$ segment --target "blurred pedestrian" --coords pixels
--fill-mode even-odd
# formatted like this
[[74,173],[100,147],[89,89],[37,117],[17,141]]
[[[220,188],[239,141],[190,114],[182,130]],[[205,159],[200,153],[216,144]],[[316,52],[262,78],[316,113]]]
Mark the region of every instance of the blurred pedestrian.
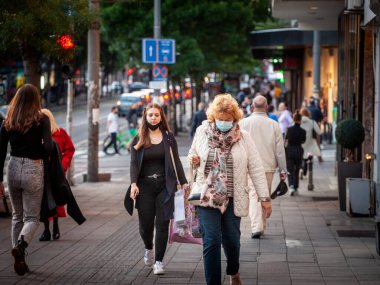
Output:
[[[57,143],[62,156],[61,159],[63,168],[65,175],[70,166],[75,150],[74,146],[70,137],[64,129],[59,127],[56,122],[54,117],[50,110],[46,109],[42,109],[42,113],[46,115],[49,119],[51,127],[51,133],[52,137]],[[57,213],[53,218],[53,239],[56,240],[60,238],[60,233],[58,221],[58,217],[66,217],[66,212],[64,206],[57,206],[56,209]],[[49,219],[44,221],[44,230],[42,234],[39,239],[41,241],[51,241],[51,233],[49,227]]]
[[278,120],[283,136],[284,137],[286,132],[289,127],[293,125],[292,113],[288,110],[287,103],[285,102],[281,102],[279,105],[279,110],[280,114]]
[[310,112],[311,114],[311,118],[316,122],[319,124],[320,124],[323,119],[323,115],[321,111],[316,105],[316,101],[312,96],[309,100],[309,104],[307,108]]
[[138,124],[138,119],[137,106],[138,108],[137,104],[132,104],[132,105],[129,111],[128,110],[127,119],[129,125],[129,129],[136,129]]
[[190,134],[192,138],[193,137],[195,133],[197,128],[201,125],[203,121],[207,119],[206,113],[205,110],[205,104],[202,102],[201,101],[198,105],[198,111],[194,113],[192,121],[191,132]]
[[306,131],[303,129],[301,127],[302,116],[298,110],[296,110],[293,116],[294,124],[293,126],[288,128],[286,134],[285,141],[286,149],[285,147],[287,165],[288,173],[288,180],[290,191],[290,195],[294,195],[298,191],[299,181],[299,174],[302,162],[304,150],[303,151],[302,145],[306,140]]
[[[154,274],[164,274],[163,260],[167,245],[168,240],[169,220],[173,217],[174,203],[174,194],[176,190],[177,180],[175,170],[177,171],[179,181],[184,188],[188,187],[187,182],[181,162],[179,158],[177,144],[175,137],[169,130],[168,124],[162,108],[157,104],[151,103],[144,109],[141,125],[138,136],[135,137],[132,144],[131,153],[130,171],[131,187],[130,197],[136,201],[136,207],[138,211],[140,235],[145,245],[145,250],[144,261],[147,266],[153,266]],[[155,231],[155,249],[153,249],[153,243],[154,229]],[[171,150],[175,162],[174,166],[171,157]]]
[[107,135],[111,135],[111,141],[104,147],[103,151],[107,154],[107,150],[112,144],[113,146],[116,154],[119,154],[117,146],[117,134],[119,130],[118,119],[118,108],[117,106],[113,106],[107,118],[107,127],[106,125]]
[[197,129],[188,157],[192,167],[196,168],[196,181],[208,185],[207,191],[202,199],[209,207],[197,206],[203,241],[203,258],[206,281],[207,285],[221,284],[221,244],[223,246],[227,260],[226,274],[230,276],[230,284],[236,285],[241,284],[239,272],[240,242],[240,227],[241,217],[248,215],[249,203],[249,197],[246,190],[248,175],[252,180],[255,189],[249,187],[249,191],[256,191],[264,213],[269,217],[272,210],[263,164],[254,143],[246,131],[240,130],[239,121],[241,117],[241,112],[235,99],[230,94],[220,94],[215,97],[207,112],[208,119]]
[[40,94],[37,88],[30,84],[26,84],[18,89],[14,97],[10,103],[6,118],[0,132],[0,187],[3,191],[4,187],[3,182],[3,172],[4,164],[7,153],[7,146],[9,141],[11,147],[10,156],[10,160],[8,164],[7,179],[10,198],[13,210],[12,223],[12,242],[13,248],[11,252],[14,258],[14,269],[18,275],[23,275],[30,270],[25,261],[25,249],[29,245],[38,229],[42,199],[44,188],[44,172],[43,159],[48,157],[53,148],[49,118],[41,112]]
[[269,118],[277,122],[278,122],[278,118],[274,113],[274,107],[273,105],[269,105],[267,109],[267,113]]
[[[318,125],[315,121],[311,119],[311,115],[309,109],[303,108],[299,111],[302,117],[301,126],[306,132],[306,141],[302,146],[304,151],[303,158],[303,163],[301,171],[301,177],[307,174],[307,163],[308,159],[312,159],[315,155],[317,157],[322,156],[317,142],[317,138],[321,133],[320,129]],[[314,132],[315,138],[313,135]]]
[[[268,107],[266,98],[260,95],[253,98],[253,113],[247,118],[241,120],[239,124],[243,130],[246,130],[255,144],[263,164],[269,192],[271,195],[271,187],[275,171],[278,167],[280,171],[280,179],[285,181],[287,172],[286,163],[286,159],[283,139],[280,127],[278,123],[268,117],[266,112]],[[266,226],[266,217],[262,210],[260,202],[255,191],[250,191],[249,198],[249,215],[251,222],[252,238],[260,238],[264,233]],[[252,181],[249,179],[249,187],[253,187]]]
[[[319,107],[319,104],[316,103],[320,101],[318,100],[312,97],[311,97],[309,101],[309,106],[306,108],[310,111],[311,117],[311,119],[315,121],[318,125],[320,127],[324,117]],[[316,135],[316,141],[320,150],[321,146],[321,136],[320,133],[317,137]],[[321,155],[318,155],[318,161],[320,162],[324,161],[323,160]]]

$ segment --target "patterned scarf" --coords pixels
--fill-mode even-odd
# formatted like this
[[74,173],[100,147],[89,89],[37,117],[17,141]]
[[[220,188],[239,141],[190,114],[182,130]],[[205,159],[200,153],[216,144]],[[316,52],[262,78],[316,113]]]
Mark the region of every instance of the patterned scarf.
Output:
[[201,206],[217,208],[223,213],[224,213],[228,206],[227,185],[227,160],[230,154],[233,144],[240,140],[240,128],[238,124],[234,125],[231,130],[225,133],[220,131],[216,128],[215,123],[211,123],[206,132],[208,140],[208,147],[215,150],[215,156],[209,173],[207,179],[208,188],[201,198]]

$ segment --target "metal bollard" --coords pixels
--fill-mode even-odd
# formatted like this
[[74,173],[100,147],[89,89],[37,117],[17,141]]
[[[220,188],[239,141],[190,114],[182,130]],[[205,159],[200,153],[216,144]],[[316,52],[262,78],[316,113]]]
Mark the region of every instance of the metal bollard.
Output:
[[311,191],[314,189],[313,180],[313,156],[309,154],[307,162],[308,172],[308,190]]

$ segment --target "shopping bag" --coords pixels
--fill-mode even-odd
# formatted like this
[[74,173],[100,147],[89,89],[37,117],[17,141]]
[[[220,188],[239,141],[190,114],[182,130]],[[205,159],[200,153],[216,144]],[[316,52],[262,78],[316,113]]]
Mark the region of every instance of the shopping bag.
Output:
[[174,202],[174,222],[178,224],[179,225],[181,225],[185,223],[185,208],[184,195],[184,191],[182,188],[175,193]]
[[196,207],[188,202],[187,199],[189,193],[186,190],[184,197],[184,201],[185,219],[184,223],[180,224],[175,222],[173,218],[170,222],[169,233],[169,243],[177,242],[179,243],[202,244],[201,232],[200,227],[198,215]]

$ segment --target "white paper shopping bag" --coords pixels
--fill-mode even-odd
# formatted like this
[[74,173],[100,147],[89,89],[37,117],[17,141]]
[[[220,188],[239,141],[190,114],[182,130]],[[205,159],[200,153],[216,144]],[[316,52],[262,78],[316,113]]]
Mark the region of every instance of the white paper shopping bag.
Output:
[[185,214],[184,195],[184,190],[180,189],[182,190],[178,190],[175,194],[174,201],[174,222],[180,225],[185,223]]

